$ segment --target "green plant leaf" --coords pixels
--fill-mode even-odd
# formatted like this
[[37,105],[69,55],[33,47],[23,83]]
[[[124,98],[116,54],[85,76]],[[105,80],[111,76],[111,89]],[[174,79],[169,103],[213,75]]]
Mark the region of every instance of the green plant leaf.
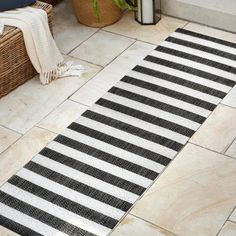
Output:
[[98,22],[100,21],[100,10],[98,2],[98,0],[92,0],[93,8],[94,11],[97,18]]

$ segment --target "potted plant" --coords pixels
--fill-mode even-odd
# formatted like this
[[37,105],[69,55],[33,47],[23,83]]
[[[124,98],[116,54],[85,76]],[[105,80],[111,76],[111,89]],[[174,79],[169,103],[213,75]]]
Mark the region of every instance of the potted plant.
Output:
[[133,9],[133,8],[135,4],[135,0],[71,0],[74,8],[75,13],[79,22],[85,25],[92,27],[103,27],[114,23],[119,20],[122,15],[122,9]]

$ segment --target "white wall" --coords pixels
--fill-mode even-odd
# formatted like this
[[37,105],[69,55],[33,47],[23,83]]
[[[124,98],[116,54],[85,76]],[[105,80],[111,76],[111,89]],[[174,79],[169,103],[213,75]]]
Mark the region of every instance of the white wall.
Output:
[[226,13],[230,13],[231,14],[236,15],[236,0],[179,0],[177,1],[183,2],[187,4],[189,4],[201,7]]
[[162,0],[162,12],[165,14],[185,19],[207,25],[223,29],[234,32],[236,32],[236,0]]

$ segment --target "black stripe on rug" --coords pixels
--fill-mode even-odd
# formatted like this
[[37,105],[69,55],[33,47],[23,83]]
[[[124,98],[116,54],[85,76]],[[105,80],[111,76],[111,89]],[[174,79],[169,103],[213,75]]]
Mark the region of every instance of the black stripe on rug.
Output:
[[[144,167],[120,158],[90,146],[82,143],[76,140],[74,140],[62,135],[59,135],[53,140],[60,143],[64,145],[79,151],[94,157],[100,160],[105,161],[109,163],[117,166],[137,174],[147,178],[153,180],[158,176],[158,173]],[[48,149],[49,148],[44,148],[40,153],[40,154],[45,155],[42,153],[45,153]]]
[[2,215],[0,215],[0,225],[6,228],[10,229],[16,233],[20,235],[27,236],[42,236],[44,235],[37,233],[39,232],[34,231],[31,229],[10,219],[7,218]]
[[[124,76],[121,81],[124,82],[143,88],[147,89],[151,91],[155,92],[174,98],[188,103],[196,106],[201,107],[208,110],[213,111],[216,107],[216,105],[197,98],[178,92],[164,87],[147,82],[128,76]],[[195,132],[189,132],[193,134],[193,133]],[[184,135],[185,135],[185,133],[181,133]]]
[[159,46],[154,50],[161,52],[169,54],[175,56],[185,59],[186,59],[209,66],[232,73],[236,74],[236,68],[231,66],[227,65],[214,61],[201,57],[197,56],[187,53],[170,48],[165,47],[161,46]]
[[63,220],[33,206],[14,197],[0,190],[0,202],[1,202],[10,207],[27,215],[37,220],[41,221],[41,222],[58,230],[69,235],[81,235],[96,236],[93,234],[89,233],[89,232],[75,226]]
[[[145,190],[145,188],[126,180],[118,177],[96,168],[74,159],[53,150],[47,149],[48,150],[43,149],[45,150],[39,153],[43,155],[48,158],[55,161],[67,166],[81,172],[94,177],[108,183],[138,195],[141,195]],[[73,126],[71,125],[72,128],[76,126],[75,122],[74,124]]]
[[144,130],[112,118],[107,117],[103,115],[87,110],[86,112],[81,115],[92,120],[94,120],[107,125],[126,132],[137,136],[148,140],[164,146],[174,150],[179,151],[183,146],[183,144],[179,143],[167,138],[158,135]]
[[46,178],[60,184],[73,190],[77,191],[95,199],[119,209],[125,211],[129,210],[132,205],[131,203],[125,201],[108,194],[91,187],[91,186],[86,185],[68,177],[52,170],[48,168],[42,166],[36,163],[31,161],[25,165],[25,168]]
[[148,68],[141,66],[136,66],[132,69],[135,71],[148,75],[174,83],[193,89],[197,91],[205,93],[209,95],[215,96],[222,99],[223,98],[227,95],[223,92],[216,89],[211,88],[194,82],[183,79],[179,77],[164,73],[163,72]]
[[165,60],[166,59],[163,59],[149,55],[144,59],[144,60],[155,63],[161,65],[188,73],[193,75],[202,77],[203,78],[211,80],[215,82],[220,83],[227,86],[233,87],[236,83],[236,82],[226,78],[204,71],[194,68],[190,67],[177,63]]
[[151,160],[158,163],[165,165],[170,162],[169,158],[141,147],[132,144],[122,140],[100,132],[90,128],[74,123],[73,123],[67,127],[72,130],[80,133],[86,135],[115,146],[135,154]]
[[195,49],[208,53],[213,54],[220,57],[225,58],[236,61],[236,55],[223,51],[203,45],[195,43],[185,40],[173,37],[172,38],[171,36],[167,38],[166,41],[170,42],[184,46]]
[[195,32],[187,30],[182,28],[179,28],[175,31],[177,32],[191,36],[199,38],[206,40],[211,41],[215,43],[221,44],[229,47],[236,48],[236,44],[231,42],[227,41],[217,38],[205,35]]
[[108,216],[104,215],[101,213],[95,211],[87,207],[70,200],[55,193],[39,186],[20,177],[16,175],[15,174],[8,182],[13,185],[26,191],[34,195],[61,207],[69,211],[79,215],[85,218],[93,221],[97,223],[105,226],[112,229],[118,222],[118,221]]
[[144,104],[168,112],[181,117],[191,120],[200,124],[201,124],[207,119],[204,117],[199,115],[171,105],[155,100],[151,98],[134,93],[120,88],[114,87],[109,90],[110,94],[111,93],[127,98]]

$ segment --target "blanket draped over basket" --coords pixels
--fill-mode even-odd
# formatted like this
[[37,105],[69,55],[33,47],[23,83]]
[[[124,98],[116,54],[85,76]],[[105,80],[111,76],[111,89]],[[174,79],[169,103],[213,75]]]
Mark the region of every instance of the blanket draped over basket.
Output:
[[64,59],[59,50],[53,38],[49,28],[47,15],[46,12],[40,9],[36,9],[31,7],[26,7],[0,13],[0,21],[5,25],[13,26],[19,28],[23,33],[26,49],[30,59],[33,65],[36,70],[40,75],[40,80],[42,84],[47,84],[53,80],[60,77],[71,76],[79,76],[83,71],[83,67],[80,65],[75,65],[71,62],[64,62]]

